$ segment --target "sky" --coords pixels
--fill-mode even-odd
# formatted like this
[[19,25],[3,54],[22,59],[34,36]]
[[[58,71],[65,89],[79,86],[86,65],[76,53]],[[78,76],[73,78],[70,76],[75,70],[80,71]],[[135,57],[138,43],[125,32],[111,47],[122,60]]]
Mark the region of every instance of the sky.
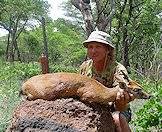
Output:
[[50,11],[50,15],[49,13],[50,17],[52,17],[54,19],[61,18],[59,17],[64,17],[64,12],[60,6],[62,2],[65,2],[69,0],[47,0],[48,2],[51,6]]
[[[65,2],[69,0],[47,0],[48,2],[51,6],[49,14],[49,16],[55,20],[58,18],[60,18],[64,17],[64,12],[60,6],[61,3],[65,1]],[[8,33],[6,30],[0,28],[0,37],[3,36]]]

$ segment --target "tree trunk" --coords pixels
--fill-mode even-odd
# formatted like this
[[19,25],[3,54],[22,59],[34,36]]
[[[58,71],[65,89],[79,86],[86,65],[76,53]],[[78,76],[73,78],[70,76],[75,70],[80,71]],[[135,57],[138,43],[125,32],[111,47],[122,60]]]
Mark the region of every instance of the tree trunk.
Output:
[[6,61],[11,59],[8,58],[11,58],[10,47],[11,49],[10,45],[11,47],[11,42],[10,41],[12,30],[11,31],[12,23],[12,19],[10,15],[9,22],[9,28],[8,29],[6,28],[4,29],[8,30],[9,33],[8,34],[7,44],[6,53]]
[[[19,49],[17,44],[17,40],[14,40],[14,48],[15,50],[13,51],[17,51],[17,55],[18,61],[21,61],[21,58]],[[14,57],[16,54],[16,52],[14,52]],[[16,38],[15,37],[15,39],[16,39]]]
[[71,0],[72,5],[73,5],[78,9],[79,9],[82,14],[85,25],[85,26],[87,37],[91,34],[92,31],[94,31],[94,24],[92,15],[90,3],[89,5],[88,2],[86,3],[82,0]]
[[[99,0],[95,0],[96,4],[97,12],[97,19],[96,24],[98,29],[102,31],[109,32],[109,34],[111,29],[110,25],[111,27],[111,22],[113,17],[115,13],[115,1],[113,0],[108,1],[108,0],[104,3]],[[110,11],[107,11],[107,8],[109,5]]]
[[9,57],[9,53],[10,41],[10,31],[8,34],[7,41],[6,54],[6,61],[7,61]]
[[129,66],[130,66],[129,62],[128,51],[129,53],[128,40],[126,35],[125,33],[123,40],[123,65],[126,67],[127,71]]
[[[47,38],[45,24],[45,19],[46,18],[42,17],[42,27],[43,33],[44,47],[44,52],[42,57],[41,55],[42,61],[41,60],[42,64],[41,62],[42,67],[42,73],[44,74],[49,73],[49,68],[48,55],[48,51]],[[44,57],[44,61],[43,59]]]
[[10,54],[10,59],[9,59],[12,63],[14,60],[14,47],[15,33],[13,31],[11,34],[11,41],[10,52],[9,50]]

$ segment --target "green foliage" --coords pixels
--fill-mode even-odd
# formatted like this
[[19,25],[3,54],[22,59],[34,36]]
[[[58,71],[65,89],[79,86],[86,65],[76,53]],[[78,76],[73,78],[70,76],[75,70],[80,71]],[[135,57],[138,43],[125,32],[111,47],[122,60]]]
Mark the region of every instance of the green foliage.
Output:
[[35,37],[32,33],[28,32],[27,33],[23,33],[19,39],[19,47],[21,51],[21,60],[25,62],[36,61],[38,61],[38,59],[40,56],[42,50],[42,46],[40,41],[38,39],[36,35]]
[[[76,71],[76,70],[83,61],[85,57],[85,49],[82,44],[83,40],[82,33],[80,32],[81,30],[78,26],[74,25],[69,21],[62,19],[58,19],[53,22],[49,21],[47,21],[46,29],[48,38],[48,50],[49,56],[48,54],[49,59],[50,67],[51,72],[66,71]],[[42,29],[39,27],[34,30],[23,34],[22,34],[19,40],[21,47],[20,46],[21,51],[28,53],[26,54],[31,54],[34,56],[35,60],[38,59],[42,52],[44,52],[43,47]]]
[[[160,3],[157,2],[159,1],[148,1],[144,2],[141,8],[141,10],[139,14],[139,17],[135,19],[131,23],[129,27],[129,35],[133,37],[133,41],[131,45],[129,45],[129,59],[132,66],[132,67],[137,68],[141,67],[141,68],[145,69],[143,71],[144,73],[146,68],[146,72],[150,67],[150,63],[151,61],[152,63],[154,54],[156,54],[155,43],[156,41],[156,45],[162,45],[159,43],[160,37],[160,20],[157,16],[159,12],[162,8],[160,7]],[[141,50],[136,50],[136,49],[140,49]],[[137,63],[138,61],[138,65]]]
[[[147,75],[147,71],[150,67],[150,63],[151,61],[152,63],[154,54],[157,52],[154,45],[154,41],[159,45],[161,45],[160,40],[161,31],[160,30],[161,19],[159,19],[158,14],[161,12],[162,8],[162,3],[158,0],[142,0],[138,1],[136,0],[132,0],[130,1],[116,1],[116,11],[113,19],[112,20],[112,25],[111,29],[114,29],[112,30],[113,42],[114,42],[116,46],[117,58],[118,61],[124,61],[123,56],[128,50],[127,62],[129,62],[130,63],[126,65],[131,65],[131,67],[137,70],[137,69]],[[127,50],[122,54],[124,47],[127,47]]]
[[[152,60],[156,57],[157,51],[156,49],[162,45],[159,43],[160,33],[160,21],[157,15],[162,10],[162,4],[158,3],[160,1],[152,0],[133,1],[132,16],[128,24],[125,23],[129,21],[129,4],[123,5],[121,1],[116,1],[117,3],[116,14],[112,21],[113,36],[113,40],[116,45],[118,45],[118,59],[121,60],[124,36],[123,32],[127,30],[127,37],[129,44],[129,60],[133,68],[149,69],[150,63],[154,64]],[[48,44],[50,68],[50,72],[77,72],[79,66],[83,61],[85,57],[85,49],[82,45],[83,39],[85,34],[80,24],[77,25],[70,21],[62,19],[59,19],[54,21],[46,21],[46,28],[48,40]],[[0,61],[0,127],[0,131],[4,131],[10,121],[12,110],[20,102],[19,90],[24,79],[41,73],[40,65],[36,62],[29,62],[29,60],[25,63],[16,62],[10,63]],[[136,117],[133,122],[138,131],[151,131],[152,129],[157,130],[161,129],[162,115],[162,110],[161,103],[162,93],[160,81],[157,84],[153,79],[151,84],[149,81],[141,81],[142,78],[135,77],[142,85],[146,90],[153,94],[153,98],[146,102],[142,108],[135,113]],[[40,0],[28,1],[24,0],[20,1],[16,0],[9,0],[5,1],[3,0],[0,3],[0,21],[8,27],[9,27],[10,18],[13,22],[20,19],[18,29],[21,29],[28,16],[29,19],[37,18],[48,12],[48,4],[45,2]],[[43,41],[42,28],[38,27],[20,35],[17,41],[21,53],[26,53],[20,57],[26,57],[26,55],[33,55],[33,60],[37,61],[43,50]],[[1,38],[0,43],[0,56],[4,55],[7,47],[5,46],[7,38]],[[77,14],[76,18],[82,24],[82,20],[78,12],[73,12],[69,15],[74,16]],[[120,12],[125,5],[125,8],[121,15]],[[159,50],[160,58],[162,57],[162,52]],[[155,71],[148,73],[152,76]],[[71,5],[67,5],[68,9],[71,9]],[[97,14],[95,14],[96,18]]]
[[155,88],[155,85],[150,83],[144,83],[147,90],[151,91],[152,98],[145,103],[142,108],[137,111],[136,114],[136,119],[134,119],[133,123],[136,127],[136,130],[140,132],[143,131],[151,131],[155,130],[160,131],[162,128],[162,107],[161,103],[162,99],[162,88],[161,90],[162,84],[157,87],[159,88]]
[[51,73],[60,72],[77,72],[78,68],[70,66],[60,65],[51,65],[50,67],[50,71]]
[[0,78],[2,80],[7,80],[13,77],[18,77],[22,79],[31,77],[35,75],[40,74],[40,68],[38,63],[23,63],[17,62],[9,63],[7,62],[3,65],[6,65],[2,68],[0,68],[1,75]]
[[[82,44],[83,40],[83,38],[81,35],[81,29],[77,26],[70,23],[72,22],[66,21],[63,19],[58,19],[58,20],[54,22],[53,27],[58,30],[52,34],[51,39],[49,39],[49,44],[53,45],[53,48],[51,48],[52,49],[56,49],[54,50],[58,56],[58,58],[55,64],[60,64],[60,63],[65,65],[68,66],[68,65],[73,66],[79,66],[85,57],[85,49],[84,49]],[[51,50],[51,57],[53,57],[53,50]],[[49,48],[50,50],[50,46]],[[54,64],[54,61],[53,62]]]
[[0,60],[0,132],[5,131],[6,128],[9,124],[13,110],[15,107],[20,101],[19,92],[24,79],[31,77],[35,75],[40,74],[40,68],[38,63],[25,63],[15,62],[11,63],[5,62]]
[[9,23],[9,17],[12,16],[12,19],[17,19],[18,16],[18,22],[21,18],[21,20],[31,19],[30,18],[38,17],[38,15],[45,15],[48,11],[49,7],[49,3],[48,5],[47,1],[37,0],[27,0],[29,1],[24,0],[18,1],[20,0],[6,0],[3,2],[3,6],[2,11],[3,9],[2,16],[2,22],[5,22],[2,24],[6,24]]
[[69,35],[63,34],[59,32],[55,32],[54,34],[53,32],[53,36],[51,40],[49,41],[49,45],[51,44],[52,47],[49,47],[49,57],[50,57],[55,60],[51,60],[52,62],[53,63],[58,64],[62,63],[60,64],[69,65],[78,65],[79,62],[80,64],[82,59],[83,61],[84,57],[85,51],[82,46],[80,40],[75,40],[71,37]]
[[[47,1],[37,0],[20,0],[22,1],[16,0],[5,0],[3,4],[2,12],[0,15],[1,19],[0,20],[0,27],[6,29],[8,32],[10,37],[11,38],[7,40],[8,42],[6,47],[8,47],[6,51],[7,57],[5,57],[9,60],[13,61],[15,60],[17,54],[17,59],[20,60],[19,47],[17,41],[22,32],[32,25],[34,20],[39,20],[41,16],[47,16],[47,14],[49,7]],[[18,50],[17,51],[17,52],[14,51]],[[28,22],[31,21],[33,22]]]
[[11,78],[8,80],[1,80],[0,83],[0,88],[1,86],[0,93],[0,130],[1,132],[5,131],[5,130],[9,124],[10,123],[11,115],[13,111],[13,110],[18,103],[19,103],[20,99],[19,95],[19,91],[21,84],[21,80],[17,77],[13,77],[15,78]]
[[5,54],[5,52],[6,46],[4,45],[5,41],[4,37],[0,37],[0,56],[4,56]]
[[[85,48],[83,48],[82,41],[83,43],[83,38],[82,31],[80,27],[76,25],[73,25],[70,21],[62,19],[58,19],[53,22],[49,21],[47,21],[46,30],[47,30],[48,42],[49,60],[50,64],[70,66],[74,66],[78,67],[81,64],[85,57]],[[36,41],[39,42],[38,46],[35,46],[36,49],[35,52],[33,52],[37,57],[40,56],[43,51],[43,46],[44,48],[42,41],[43,43],[42,34],[42,30],[40,27],[35,30],[30,32],[30,35],[33,36]]]
[[27,45],[29,50],[29,52],[35,51],[34,52],[38,49],[36,48],[40,48],[38,47],[39,45],[39,43],[35,36],[28,34],[30,35],[24,35],[25,45]]

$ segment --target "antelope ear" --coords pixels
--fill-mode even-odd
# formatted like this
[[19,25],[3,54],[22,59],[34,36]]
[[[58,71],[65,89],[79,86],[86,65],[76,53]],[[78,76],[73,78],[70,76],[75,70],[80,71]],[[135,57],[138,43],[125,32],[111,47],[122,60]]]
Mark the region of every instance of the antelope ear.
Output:
[[126,83],[124,82],[119,82],[119,87],[122,89],[126,89],[127,87]]

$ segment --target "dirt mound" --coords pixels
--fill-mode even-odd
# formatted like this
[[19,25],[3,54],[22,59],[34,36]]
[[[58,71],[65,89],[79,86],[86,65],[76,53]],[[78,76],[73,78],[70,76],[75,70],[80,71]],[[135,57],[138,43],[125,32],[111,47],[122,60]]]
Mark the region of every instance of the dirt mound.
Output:
[[109,131],[114,132],[114,126],[111,114],[108,107],[102,106],[98,104],[88,105],[81,102],[77,100],[70,98],[68,99],[58,99],[54,101],[48,101],[40,99],[38,99],[34,101],[25,101],[20,104],[14,111],[12,120],[10,125],[7,130],[7,132],[111,132]]

